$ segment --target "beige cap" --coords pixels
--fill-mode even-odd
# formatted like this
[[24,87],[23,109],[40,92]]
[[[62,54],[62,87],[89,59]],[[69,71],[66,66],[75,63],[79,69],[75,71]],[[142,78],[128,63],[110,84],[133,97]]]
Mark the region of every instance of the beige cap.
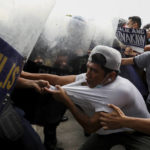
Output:
[[101,54],[105,57],[106,61],[106,64],[104,66],[109,69],[119,71],[121,63],[121,54],[115,49],[107,46],[103,46],[99,45],[97,46],[92,50],[88,59],[88,61],[92,61],[92,55],[96,53],[100,53]]

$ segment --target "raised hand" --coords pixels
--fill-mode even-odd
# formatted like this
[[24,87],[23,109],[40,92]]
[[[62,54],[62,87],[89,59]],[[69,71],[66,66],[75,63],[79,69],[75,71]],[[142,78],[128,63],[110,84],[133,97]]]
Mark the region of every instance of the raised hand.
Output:
[[100,125],[101,124],[103,129],[107,130],[112,129],[117,129],[122,127],[122,121],[125,116],[123,112],[122,112],[120,108],[112,104],[107,105],[114,110],[113,112],[109,113],[104,112],[100,112],[100,119],[99,117],[100,121]]

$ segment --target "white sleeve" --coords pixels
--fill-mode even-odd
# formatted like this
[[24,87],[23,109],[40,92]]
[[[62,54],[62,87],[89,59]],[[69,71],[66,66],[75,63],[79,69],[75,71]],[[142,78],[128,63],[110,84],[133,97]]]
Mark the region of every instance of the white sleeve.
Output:
[[86,73],[81,73],[83,74],[76,75],[76,77],[75,81],[79,81],[80,80],[85,79]]
[[112,112],[113,111],[112,108],[109,108],[108,105],[103,105],[105,106],[97,107],[95,108],[95,112]]

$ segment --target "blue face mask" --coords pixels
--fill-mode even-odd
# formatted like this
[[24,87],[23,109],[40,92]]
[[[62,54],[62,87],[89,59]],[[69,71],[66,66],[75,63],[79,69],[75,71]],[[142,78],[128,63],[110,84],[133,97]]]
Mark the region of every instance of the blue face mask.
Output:
[[100,88],[104,85],[100,84],[99,84],[96,86],[96,88]]

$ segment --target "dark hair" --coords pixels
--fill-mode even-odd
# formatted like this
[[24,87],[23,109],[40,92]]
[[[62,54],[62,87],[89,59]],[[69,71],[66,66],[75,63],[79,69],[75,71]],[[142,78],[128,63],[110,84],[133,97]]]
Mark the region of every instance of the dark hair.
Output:
[[138,16],[134,16],[130,17],[127,19],[131,19],[133,23],[137,23],[139,28],[140,28],[142,23],[141,22],[141,18]]
[[144,29],[149,29],[150,28],[150,24],[146,24],[143,28]]
[[97,64],[105,71],[105,75],[113,71],[112,69],[109,69],[105,67],[106,61],[106,60],[105,56],[99,53],[96,53],[92,55],[92,61],[90,62]]

